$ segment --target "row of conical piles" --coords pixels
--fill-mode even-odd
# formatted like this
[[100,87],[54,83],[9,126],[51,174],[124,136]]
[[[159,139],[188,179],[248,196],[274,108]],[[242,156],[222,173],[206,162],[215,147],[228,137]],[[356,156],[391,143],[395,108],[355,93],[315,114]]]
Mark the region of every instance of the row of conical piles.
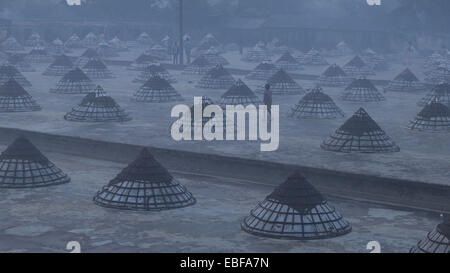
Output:
[[[86,97],[65,116],[66,120],[77,121],[127,121],[131,119],[125,111],[99,86],[95,88],[91,81],[81,69],[77,69],[70,71],[57,83],[57,87],[49,91],[59,93],[88,93]],[[409,128],[415,130],[438,132],[450,130],[450,111],[447,106],[439,102],[446,99],[450,103],[450,84],[439,84],[420,102],[425,106],[414,120],[410,122]],[[39,106],[19,83],[30,85],[23,75],[11,66],[2,66],[0,70],[0,75],[14,75],[11,79],[0,87],[0,110],[5,111],[32,111],[41,110]],[[344,113],[334,103],[330,97],[322,92],[320,88],[315,88],[301,99],[294,107],[290,115],[299,118],[330,118],[343,117]],[[342,142],[349,143],[345,140],[350,137],[359,141],[366,138],[368,143],[378,143],[380,137],[388,142],[388,137],[377,127],[370,125],[375,123],[362,108],[356,114],[339,129],[347,128],[347,131],[338,130]],[[156,75],[151,77],[134,95],[136,101],[149,102],[164,102],[179,101],[184,100],[167,80]],[[242,81],[238,80],[222,96],[220,105],[255,104],[261,103],[258,98]],[[353,124],[354,116],[367,116],[363,123],[368,129],[352,129],[349,134],[347,123]],[[281,70],[273,76],[280,81],[269,81],[276,87],[277,82],[289,82],[290,76]],[[359,79],[355,84],[360,90],[362,85],[368,88],[374,88],[370,83]],[[299,92],[304,91],[296,87],[289,90]],[[288,88],[285,83],[282,88]]]
[[[241,228],[248,233],[264,237],[305,240],[330,238],[347,234],[352,230],[351,225],[334,206],[329,203],[324,197],[299,171],[295,171],[271,193],[252,210],[248,216],[244,218],[241,224]],[[126,210],[151,211],[156,211],[186,207],[196,204],[196,200],[192,193],[172,176],[167,169],[156,160],[147,148],[144,148],[133,162],[126,167],[96,194],[93,199],[94,203],[103,207]],[[69,183],[71,179],[50,161],[24,136],[19,136],[0,156],[0,188],[34,188]],[[419,242],[411,251],[416,252],[448,252],[450,235],[449,217],[443,223],[438,225],[436,229],[430,233],[426,239]]]

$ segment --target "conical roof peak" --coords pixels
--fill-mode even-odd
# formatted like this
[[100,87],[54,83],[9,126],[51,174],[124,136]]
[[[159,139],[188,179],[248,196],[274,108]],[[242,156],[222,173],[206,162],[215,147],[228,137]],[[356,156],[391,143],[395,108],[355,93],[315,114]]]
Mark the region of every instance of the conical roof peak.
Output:
[[70,71],[63,76],[63,80],[68,81],[86,81],[90,80],[89,78],[80,68],[76,67],[76,68]]
[[122,182],[128,181],[132,182],[147,183],[169,183],[173,178],[167,170],[167,169],[160,164],[152,155],[147,148],[143,148],[137,158],[119,173],[114,179],[110,181],[109,185],[113,185]]
[[30,50],[29,55],[48,55],[48,53],[46,49],[42,47],[36,47]]
[[299,171],[296,171],[287,178],[286,181],[279,185],[267,198],[289,206],[293,208],[300,213],[307,213],[311,209],[321,204],[325,203],[325,199],[323,197],[307,180]]
[[265,237],[293,239],[304,240],[329,238],[344,235],[351,231],[351,226],[333,206],[329,204],[324,198],[307,180],[300,172],[296,171],[291,175],[251,211],[249,216],[244,219],[241,225],[243,230],[252,234]]
[[63,54],[56,57],[55,61],[50,65],[53,66],[63,66],[72,67],[73,65],[73,64],[69,57]]
[[212,64],[208,61],[204,55],[202,55],[198,57],[191,63],[191,65],[202,66],[211,66]]
[[369,115],[362,107],[340,127],[327,139],[321,145],[322,149],[337,152],[343,152],[350,153],[354,152],[361,153],[376,153],[399,152],[400,149]]
[[217,78],[225,76],[231,76],[231,74],[221,65],[217,65],[211,69],[207,74],[209,76],[213,78]]
[[418,116],[426,118],[441,117],[449,117],[450,119],[450,108],[441,103],[437,102],[432,102],[426,105],[425,105],[423,109],[419,112]]
[[196,200],[186,188],[173,178],[166,168],[161,165],[153,156],[147,148],[143,148],[137,158],[126,167],[100,191],[94,196],[94,202],[99,205],[107,207],[119,209],[140,210],[152,211],[153,210],[174,209],[189,206],[195,204]]
[[330,77],[340,77],[338,76],[345,77],[346,75],[346,74],[342,69],[341,67],[336,64],[332,64],[324,71],[323,76]]
[[3,74],[8,76],[17,74],[21,73],[17,70],[17,68],[11,64],[7,63],[0,65],[0,74]]
[[434,230],[428,233],[426,237],[418,242],[417,245],[410,249],[410,253],[439,253],[446,254],[450,253],[450,243],[449,245],[450,237],[450,215],[445,215],[442,223],[438,224]]
[[404,70],[398,75],[393,79],[395,80],[399,80],[413,82],[417,82],[419,81],[415,74],[408,68],[407,68]]
[[359,78],[355,80],[345,89],[348,90],[355,88],[365,88],[373,90],[377,90],[377,89],[369,79],[363,78]]
[[357,56],[356,56],[348,62],[345,66],[351,66],[360,68],[366,66],[366,64],[358,54]]
[[85,64],[83,68],[103,69],[107,69],[106,65],[98,58],[92,58]]
[[70,178],[65,174],[51,162],[24,136],[19,136],[8,146],[6,150],[1,153],[0,158],[0,163],[2,172],[0,172],[0,188],[31,188],[47,186],[70,182]]
[[292,109],[291,116],[303,119],[304,118],[312,118],[325,119],[343,117],[345,116],[344,112],[335,104],[331,97],[324,93],[321,88],[318,86],[314,88],[304,96],[300,100]]
[[7,82],[2,85],[0,85],[0,96],[17,97],[25,95],[28,95],[28,93],[14,78],[10,78]]
[[94,90],[94,91],[87,94],[82,100],[80,104],[82,106],[94,104],[99,106],[114,107],[118,106],[114,99],[111,97],[107,95],[107,94],[102,87],[98,85]]
[[232,86],[221,96],[222,98],[230,96],[252,97],[256,96],[255,95],[251,89],[240,79],[238,79],[233,86]]
[[348,119],[339,129],[340,130],[348,132],[352,135],[359,136],[375,131],[381,131],[381,129],[377,123],[371,118],[364,108],[361,107],[355,112],[353,116]]
[[279,69],[274,75],[269,78],[268,82],[269,84],[273,84],[283,82],[290,83],[294,83],[294,81],[291,77],[284,69]]
[[81,57],[90,58],[99,58],[98,52],[96,50],[92,48],[89,48],[84,51],[84,52],[81,56]]
[[277,69],[275,65],[274,64],[270,62],[265,61],[263,62],[262,62],[256,66],[255,70],[275,70]]
[[311,91],[304,96],[303,99],[304,100],[310,100],[320,102],[325,102],[332,101],[331,97],[324,93],[321,87],[316,87],[312,89],[311,90]]
[[149,78],[144,85],[144,87],[157,90],[168,89],[173,89],[172,85],[165,79],[157,75],[156,75]]
[[15,139],[13,143],[8,146],[6,150],[2,152],[0,156],[0,160],[9,159],[16,159],[27,160],[32,162],[47,163],[48,159],[26,138],[24,136],[20,136]]
[[450,83],[445,82],[441,82],[443,83],[440,83],[433,88],[433,92],[434,91],[439,94],[448,93],[450,93]]
[[156,62],[156,59],[151,55],[147,53],[144,53],[139,56],[138,57],[135,61],[135,63],[139,64],[146,63],[151,63]]
[[450,240],[450,215],[446,215],[444,216],[444,220],[440,225],[439,223],[436,230],[442,234],[447,237],[447,240]]
[[144,71],[156,73],[165,72],[167,72],[163,65],[162,65],[159,63],[153,63],[146,66],[145,65]]
[[282,62],[280,61],[285,62],[294,63],[298,63],[296,59],[287,51],[276,61],[278,62]]

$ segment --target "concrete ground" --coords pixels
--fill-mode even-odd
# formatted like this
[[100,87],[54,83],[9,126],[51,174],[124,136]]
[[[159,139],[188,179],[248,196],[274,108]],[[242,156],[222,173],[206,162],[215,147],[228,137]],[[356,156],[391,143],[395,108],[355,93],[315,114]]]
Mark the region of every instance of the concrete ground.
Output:
[[258,202],[264,199],[273,189],[268,186],[221,177],[209,177],[192,174],[173,174],[197,197],[197,204],[186,208],[157,212],[141,212],[123,211],[96,206],[92,201],[93,195],[125,166],[117,163],[51,153],[45,155],[71,177],[72,181],[68,184],[38,189],[0,189],[0,252],[66,252],[66,244],[70,241],[78,241],[81,245],[81,252],[368,252],[365,245],[370,241],[379,241],[382,252],[406,252],[440,222],[438,215],[417,211],[346,200],[334,199],[330,200],[353,226],[353,232],[338,238],[303,242],[299,241],[260,238],[241,231],[240,222]]
[[[292,106],[301,99],[302,95],[294,96],[274,97],[274,104],[280,105],[280,145],[278,150],[273,152],[260,152],[260,141],[228,141],[224,142],[186,141],[176,142],[171,138],[169,128],[171,123],[170,112],[175,103],[159,104],[136,103],[132,98],[133,93],[139,88],[139,84],[131,83],[139,72],[126,70],[123,66],[109,66],[118,78],[109,80],[97,81],[119,104],[131,114],[133,120],[126,123],[80,123],[65,121],[62,116],[82,100],[83,95],[57,95],[49,93],[49,89],[53,87],[60,78],[41,76],[47,65],[36,65],[37,72],[23,74],[34,84],[30,92],[43,108],[41,112],[23,113],[2,113],[2,126],[65,135],[77,136],[108,141],[136,144],[206,153],[219,154],[323,168],[349,172],[362,173],[420,181],[428,183],[450,184],[450,139],[449,134],[424,133],[414,132],[406,129],[406,125],[422,109],[415,104],[429,91],[425,90],[416,94],[386,93],[387,101],[378,103],[354,103],[341,101],[342,88],[327,88],[323,91],[330,95],[346,114],[346,118],[331,120],[300,120],[287,117]],[[361,106],[364,107],[373,118],[401,148],[400,153],[386,154],[344,154],[328,152],[321,149],[319,145]],[[193,104],[193,96],[205,95],[217,101],[226,90],[215,90],[199,89],[194,86],[198,78],[181,75],[180,71],[169,71],[179,80],[174,86],[185,99],[185,104],[189,105]],[[399,61],[390,61],[392,67],[387,71],[378,74],[375,78],[389,80],[406,67]],[[235,68],[249,69],[257,65],[241,62],[236,51],[224,55]],[[123,53],[117,60],[132,60],[144,50],[141,49]],[[423,59],[416,59],[411,68],[423,80],[422,66]],[[326,67],[307,67],[297,73],[314,74],[319,75]],[[330,63],[336,62],[341,65],[345,64],[352,56],[328,59]],[[315,82],[307,81],[298,81],[305,88],[311,88]],[[263,83],[256,81],[245,81],[252,89]],[[81,52],[73,52],[74,57]]]

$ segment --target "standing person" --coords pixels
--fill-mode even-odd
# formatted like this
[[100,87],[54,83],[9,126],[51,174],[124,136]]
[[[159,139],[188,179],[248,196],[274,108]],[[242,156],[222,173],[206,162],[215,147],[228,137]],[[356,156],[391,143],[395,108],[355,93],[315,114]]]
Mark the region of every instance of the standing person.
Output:
[[266,84],[265,87],[264,96],[263,101],[266,106],[268,111],[270,115],[271,114],[272,98],[272,91],[269,89],[271,88],[270,84]]
[[173,45],[172,51],[173,57],[173,64],[178,64],[178,60],[179,48],[177,43],[176,41]]
[[187,37],[186,38],[184,42],[184,47],[187,63],[188,64],[190,64],[191,60],[191,51],[192,49],[190,39],[191,38]]
[[239,49],[240,56],[244,55],[243,54],[243,46],[242,35],[240,35],[239,40],[239,45],[238,43]]

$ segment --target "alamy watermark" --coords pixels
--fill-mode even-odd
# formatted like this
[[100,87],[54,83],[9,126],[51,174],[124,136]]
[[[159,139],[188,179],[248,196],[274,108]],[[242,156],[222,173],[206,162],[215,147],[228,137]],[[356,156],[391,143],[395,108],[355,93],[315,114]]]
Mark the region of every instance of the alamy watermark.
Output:
[[382,1],[383,0],[366,0],[366,3],[371,6],[380,6]]
[[189,106],[182,104],[174,106],[171,111],[171,117],[178,118],[171,126],[171,136],[175,141],[179,141],[183,140],[188,141],[212,140],[219,141],[261,141],[260,148],[261,151],[274,151],[278,149],[279,145],[279,105],[272,105],[270,114],[266,105],[249,105],[245,106],[241,105],[226,105],[224,110],[221,106],[211,104],[203,108],[202,97],[194,97],[193,115]]

